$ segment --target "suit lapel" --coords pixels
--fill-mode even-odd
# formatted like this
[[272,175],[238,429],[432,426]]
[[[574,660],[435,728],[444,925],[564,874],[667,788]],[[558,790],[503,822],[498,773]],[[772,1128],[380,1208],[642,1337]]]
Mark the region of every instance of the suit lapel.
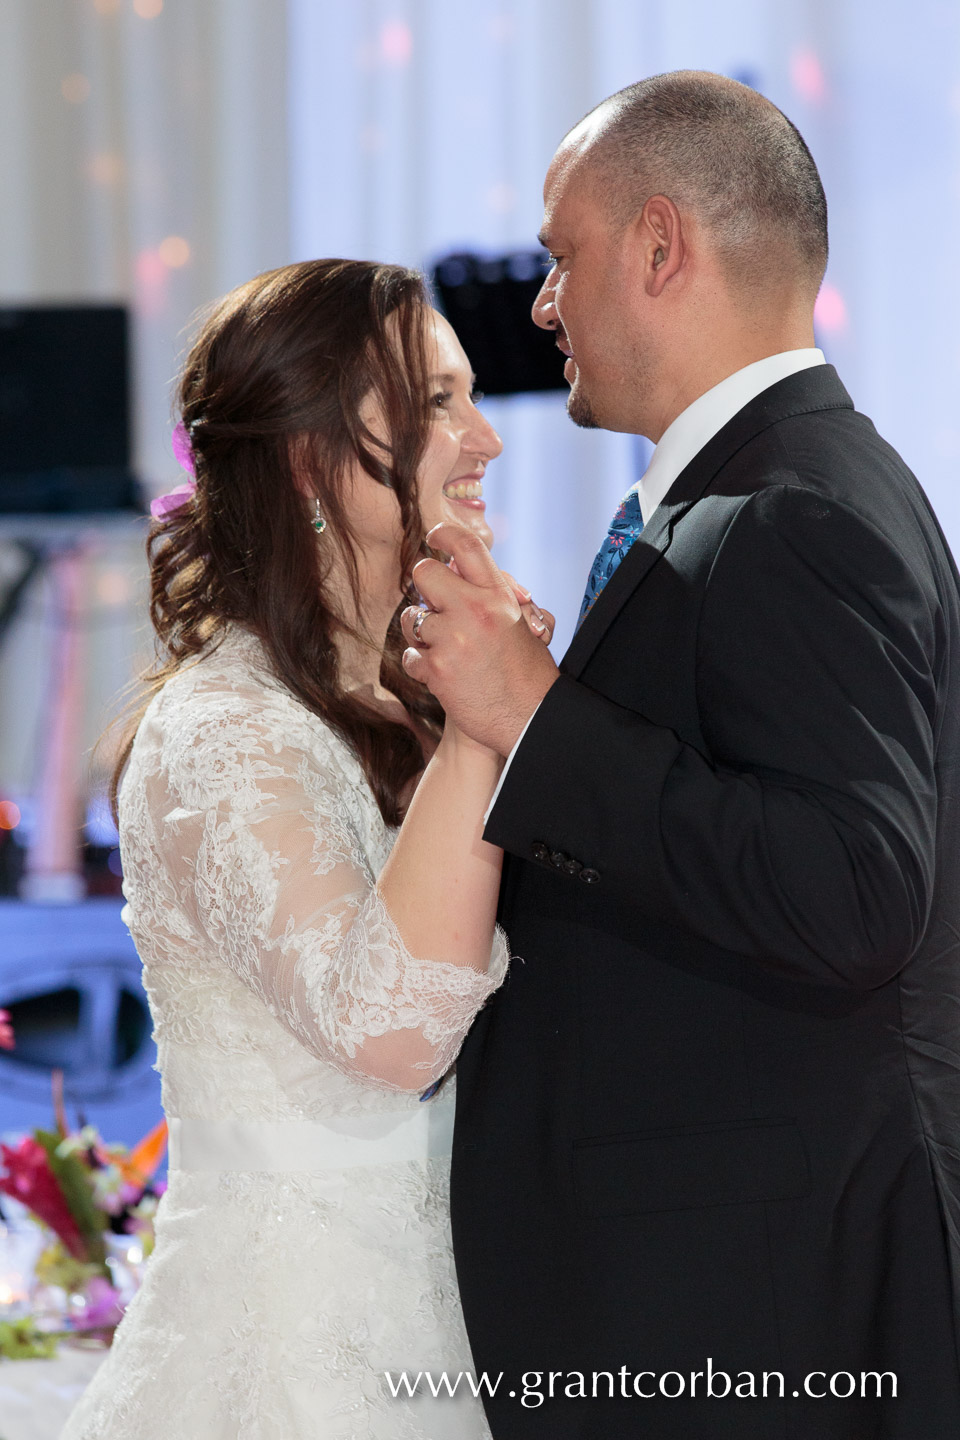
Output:
[[561,671],[577,679],[623,606],[669,548],[677,522],[698,501],[717,474],[740,449],[765,430],[780,421],[813,411],[854,407],[833,366],[820,365],[798,372],[771,386],[739,411],[703,448],[682,471],[592,607],[560,663]]

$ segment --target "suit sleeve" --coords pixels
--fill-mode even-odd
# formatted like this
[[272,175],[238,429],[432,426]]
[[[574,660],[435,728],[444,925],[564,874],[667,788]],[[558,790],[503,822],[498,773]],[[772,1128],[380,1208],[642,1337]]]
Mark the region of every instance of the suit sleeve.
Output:
[[934,763],[936,602],[888,539],[849,508],[799,487],[781,485],[748,496],[728,527],[712,564],[702,601],[696,654],[696,686],[704,748],[694,746],[564,674],[548,693],[519,748],[487,827],[486,838],[527,860],[561,849],[596,873],[592,896],[610,895],[636,906],[640,928],[644,914],[755,960],[781,975],[817,983],[867,989],[886,982],[907,962],[922,937],[931,900],[936,812]]

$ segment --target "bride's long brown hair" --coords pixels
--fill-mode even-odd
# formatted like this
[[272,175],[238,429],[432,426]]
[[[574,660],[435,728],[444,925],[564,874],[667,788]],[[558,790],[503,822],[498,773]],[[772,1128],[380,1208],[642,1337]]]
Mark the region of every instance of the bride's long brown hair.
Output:
[[[397,825],[403,817],[402,793],[424,763],[421,748],[410,728],[379,716],[343,689],[334,637],[347,628],[328,585],[334,549],[338,544],[347,566],[356,613],[361,613],[355,535],[344,503],[343,476],[354,462],[396,493],[401,521],[400,574],[405,587],[423,547],[416,478],[431,421],[423,323],[428,302],[421,276],[402,267],[327,258],[294,264],[261,275],[227,295],[209,314],[186,360],[178,391],[179,410],[193,449],[197,486],[195,497],[151,526],[146,546],[150,565],[150,614],[157,639],[157,661],[142,677],[148,693],[122,747],[111,782],[114,809],[121,776],[146,705],[169,677],[221,640],[228,624],[237,621],[259,636],[274,673],[301,702],[335,729],[357,754],[387,825]],[[424,688],[405,674],[400,661],[404,645],[398,618],[404,599],[390,623],[380,677],[411,713],[436,728],[442,724],[442,710]],[[360,420],[361,403],[372,391],[379,400],[390,443],[379,441]],[[316,496],[329,530],[319,538],[311,525]],[[302,493],[305,476],[312,494]]]

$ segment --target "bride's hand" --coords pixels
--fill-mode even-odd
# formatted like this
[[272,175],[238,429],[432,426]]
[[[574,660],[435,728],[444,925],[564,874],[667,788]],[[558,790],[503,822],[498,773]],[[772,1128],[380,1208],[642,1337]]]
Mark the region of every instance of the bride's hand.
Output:
[[551,612],[540,609],[532,599],[530,592],[516,581],[514,577],[505,572],[503,573],[513,586],[522,613],[531,631],[549,645],[555,629],[555,617]]

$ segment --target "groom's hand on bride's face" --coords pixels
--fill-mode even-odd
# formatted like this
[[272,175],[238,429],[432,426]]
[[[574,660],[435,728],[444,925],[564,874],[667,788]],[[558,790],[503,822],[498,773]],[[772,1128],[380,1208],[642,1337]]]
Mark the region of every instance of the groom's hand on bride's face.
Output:
[[536,708],[559,674],[542,636],[531,626],[515,581],[501,572],[480,539],[461,527],[446,522],[432,529],[427,539],[432,548],[452,556],[452,567],[430,558],[419,562],[413,572],[414,581],[429,611],[421,622],[419,639],[413,632],[419,607],[411,606],[402,613],[402,628],[408,647],[402,659],[407,672],[427,685],[456,724],[471,737],[507,756]]

